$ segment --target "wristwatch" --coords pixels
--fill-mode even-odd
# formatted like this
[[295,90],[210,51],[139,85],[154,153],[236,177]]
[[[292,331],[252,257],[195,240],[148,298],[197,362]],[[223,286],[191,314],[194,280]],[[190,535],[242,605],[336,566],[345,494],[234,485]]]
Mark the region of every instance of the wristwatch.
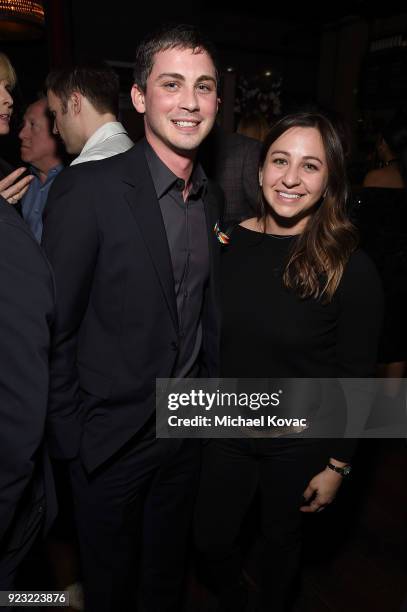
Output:
[[344,477],[349,475],[351,471],[351,465],[346,465],[343,467],[339,467],[329,462],[328,462],[327,466],[334,471],[338,473],[342,476]]

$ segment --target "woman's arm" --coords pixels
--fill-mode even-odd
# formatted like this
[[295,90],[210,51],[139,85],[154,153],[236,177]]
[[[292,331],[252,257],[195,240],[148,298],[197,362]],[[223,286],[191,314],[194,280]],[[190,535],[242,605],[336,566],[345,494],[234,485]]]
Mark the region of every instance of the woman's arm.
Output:
[[16,204],[25,194],[34,175],[28,175],[19,180],[17,180],[24,172],[27,168],[21,167],[11,173],[0,181],[0,195],[11,204]]
[[[373,263],[362,251],[358,251],[351,257],[338,290],[339,308],[336,357],[337,361],[337,377],[344,379],[343,386],[347,404],[347,432],[354,434],[362,430],[369,413],[371,401],[369,385],[357,380],[374,376],[376,366],[377,352],[383,314],[383,294],[380,280]],[[312,478],[303,495],[310,503],[301,507],[302,512],[316,512],[332,502],[344,477],[327,466],[323,471]],[[331,455],[329,462],[340,468],[349,464],[357,444],[356,437],[331,439]]]

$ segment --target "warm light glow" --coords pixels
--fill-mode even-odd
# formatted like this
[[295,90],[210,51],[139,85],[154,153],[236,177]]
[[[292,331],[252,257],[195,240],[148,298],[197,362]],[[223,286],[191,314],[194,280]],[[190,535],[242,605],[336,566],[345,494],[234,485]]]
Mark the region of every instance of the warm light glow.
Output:
[[44,9],[42,1],[18,0],[0,0],[0,40],[17,40],[38,38],[42,35],[45,18]]
[[6,20],[8,16],[14,19],[18,19],[32,21],[40,24],[44,24],[44,9],[41,1],[20,0],[0,0],[0,17]]

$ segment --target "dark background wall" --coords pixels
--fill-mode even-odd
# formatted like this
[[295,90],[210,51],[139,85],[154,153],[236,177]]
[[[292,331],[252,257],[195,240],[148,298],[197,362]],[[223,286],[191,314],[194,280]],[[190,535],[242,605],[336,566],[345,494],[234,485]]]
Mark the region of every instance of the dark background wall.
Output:
[[[235,96],[242,78],[266,89],[281,78],[279,93],[282,110],[286,111],[305,103],[318,103],[340,112],[350,124],[356,153],[367,133],[373,133],[376,123],[407,99],[407,9],[404,15],[398,5],[391,2],[380,13],[364,1],[342,2],[333,10],[322,10],[305,3],[292,3],[279,7],[273,3],[266,9],[257,6],[237,10],[233,3],[197,2],[192,5],[181,0],[165,9],[143,3],[142,12],[138,3],[72,0],[47,0],[46,5],[47,22],[43,37],[35,41],[0,41],[1,49],[11,57],[19,76],[19,87],[15,94],[17,111],[36,95],[50,67],[92,59],[103,59],[114,63],[121,76],[123,89],[121,103],[123,120],[135,130],[140,124],[130,105],[128,92],[131,82],[131,64],[137,42],[150,29],[168,20],[180,20],[198,24],[207,31],[218,47],[224,78],[220,119],[226,129],[232,130],[236,127]],[[397,46],[374,50],[375,41],[385,41],[399,35]],[[12,148],[13,135],[8,146]]]

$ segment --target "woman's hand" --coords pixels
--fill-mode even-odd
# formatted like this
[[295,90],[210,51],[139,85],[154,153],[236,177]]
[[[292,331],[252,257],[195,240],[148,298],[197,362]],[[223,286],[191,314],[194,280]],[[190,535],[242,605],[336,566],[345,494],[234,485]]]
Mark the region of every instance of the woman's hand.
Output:
[[309,504],[301,506],[300,509],[303,512],[316,512],[321,510],[333,501],[344,477],[327,467],[321,472],[312,478],[303,494],[304,499],[308,501],[312,499]]
[[27,190],[29,185],[34,176],[30,175],[26,176],[20,180],[17,180],[26,169],[22,167],[9,174],[4,179],[0,181],[0,195],[11,204],[15,204],[23,197]]

